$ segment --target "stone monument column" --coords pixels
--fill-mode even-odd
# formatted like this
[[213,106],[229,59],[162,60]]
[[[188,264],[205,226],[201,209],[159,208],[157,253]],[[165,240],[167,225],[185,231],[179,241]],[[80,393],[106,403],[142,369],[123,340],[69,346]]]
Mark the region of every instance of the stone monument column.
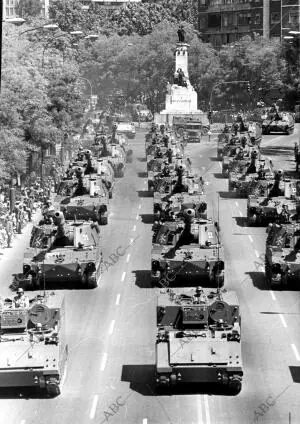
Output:
[[176,44],[175,57],[175,69],[176,71],[181,68],[184,73],[184,74],[187,79],[189,78],[188,69],[188,52],[189,44],[185,43],[178,43]]

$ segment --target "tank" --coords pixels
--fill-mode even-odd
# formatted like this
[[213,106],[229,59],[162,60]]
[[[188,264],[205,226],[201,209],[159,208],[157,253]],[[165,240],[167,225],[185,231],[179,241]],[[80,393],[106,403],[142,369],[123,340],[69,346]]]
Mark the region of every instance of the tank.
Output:
[[293,114],[289,112],[279,112],[270,111],[267,117],[262,124],[262,134],[279,133],[283,133],[288,135],[293,133],[294,131],[295,120]]
[[72,220],[76,219],[83,220],[91,220],[96,221],[101,225],[106,225],[108,221],[109,190],[103,182],[101,176],[92,177],[88,176],[84,176],[84,169],[79,167],[75,170],[76,178],[72,177],[66,178],[62,180],[58,188],[57,195],[54,201],[55,205],[59,205],[60,210],[64,213],[66,220]]
[[265,267],[265,274],[267,283],[271,287],[282,287],[290,285],[298,287],[300,282],[300,223],[278,224],[269,224],[266,244]]
[[[167,161],[162,162],[154,160],[152,164],[152,169],[148,171],[148,190],[154,192],[166,193],[170,193],[173,189],[173,188],[177,183],[179,175],[179,171],[181,170],[181,177],[190,177],[196,179],[198,178],[193,176],[194,174],[191,165],[191,160],[188,158],[184,159],[181,157],[176,157],[178,158],[173,158],[171,162]],[[160,171],[155,171],[159,167]]]
[[194,289],[182,288],[161,291],[158,296],[157,309],[157,321],[156,356],[155,376],[158,389],[171,390],[180,385],[188,384],[190,390],[193,386],[198,393],[200,387],[203,392],[206,383],[214,384],[232,395],[237,395],[242,389],[243,368],[241,346],[241,319],[239,302],[235,292],[231,291],[226,292],[206,290],[200,287]]
[[244,149],[240,147],[236,149],[236,155],[230,158],[228,158],[227,163],[228,185],[229,191],[233,191],[236,185],[236,181],[238,180],[245,174],[256,172],[259,161],[261,156],[258,150],[252,148]]
[[210,220],[199,219],[195,218],[195,210],[189,209],[184,212],[184,219],[180,221],[168,222],[156,222],[153,227],[151,274],[152,282],[156,284],[165,286],[174,283],[182,285],[188,282],[192,285],[200,284],[204,285],[221,287],[224,283],[224,253],[223,248],[220,243],[217,225]]
[[[128,142],[126,138],[126,136],[129,138],[134,138],[135,136],[135,128],[134,131],[134,137],[132,137],[126,131],[120,131],[120,125],[123,125],[114,123],[112,127],[112,133],[111,137],[108,138],[108,142],[111,144],[115,144],[120,147],[123,151],[125,155],[127,164],[128,163],[132,163],[133,159],[133,151],[130,147]],[[134,124],[130,123],[128,124],[124,124],[125,126],[128,125],[130,129],[132,125]]]
[[68,351],[65,333],[65,306],[63,293],[50,293],[43,296],[39,295],[29,300],[29,307],[16,307],[13,300],[9,299],[2,300],[0,305],[1,327],[0,381],[0,388],[35,388],[51,397],[59,395],[61,391],[61,385],[66,367]]
[[48,284],[62,286],[67,286],[74,283],[83,288],[93,288],[97,287],[99,278],[101,274],[101,262],[100,231],[98,225],[92,222],[88,223],[78,222],[66,223],[62,212],[57,211],[53,213],[54,219],[53,231],[50,236],[45,236],[43,246],[35,251],[33,245],[24,251],[23,274],[17,276],[20,285],[28,289],[43,289]]
[[250,195],[261,196],[266,196],[275,183],[275,171],[273,168],[272,161],[261,158],[257,163],[250,164],[249,168],[247,169],[246,173],[238,175],[234,182],[234,187],[236,190],[236,196],[242,198],[246,198]]
[[248,225],[266,225],[273,222],[282,223],[290,222],[299,219],[300,195],[300,181],[295,180],[283,179],[281,178],[282,172],[275,174],[275,181],[266,196],[259,196],[249,195],[247,203],[247,217]]

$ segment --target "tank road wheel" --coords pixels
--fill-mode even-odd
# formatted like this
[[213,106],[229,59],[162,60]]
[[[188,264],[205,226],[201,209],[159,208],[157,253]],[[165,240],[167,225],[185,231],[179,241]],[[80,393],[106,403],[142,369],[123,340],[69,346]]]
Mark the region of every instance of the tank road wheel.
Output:
[[232,377],[229,381],[228,386],[230,394],[235,395],[239,394],[242,388],[242,383],[239,377]]
[[59,382],[57,378],[53,377],[49,378],[48,378],[46,382],[46,393],[52,398],[60,395],[61,391],[60,392]]

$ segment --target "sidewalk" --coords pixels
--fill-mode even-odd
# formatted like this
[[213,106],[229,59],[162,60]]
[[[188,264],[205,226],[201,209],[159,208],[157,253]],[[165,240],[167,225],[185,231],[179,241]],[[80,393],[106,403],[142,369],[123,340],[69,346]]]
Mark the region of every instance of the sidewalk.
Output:
[[21,234],[17,234],[13,240],[12,244],[12,248],[6,248],[0,250],[0,265],[1,283],[0,296],[6,297],[11,296],[12,292],[9,288],[10,285],[13,280],[13,274],[20,273],[23,271],[23,265],[24,249],[29,245],[29,239],[33,225],[39,221],[41,217],[41,213],[39,209],[32,217],[32,222],[27,224],[24,228]]

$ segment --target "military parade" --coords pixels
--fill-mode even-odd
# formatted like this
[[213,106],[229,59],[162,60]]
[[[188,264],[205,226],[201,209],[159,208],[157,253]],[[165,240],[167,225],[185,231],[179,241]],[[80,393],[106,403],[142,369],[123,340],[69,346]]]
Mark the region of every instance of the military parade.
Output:
[[[184,26],[179,24],[177,43],[173,34],[173,72],[164,91],[165,108],[141,119],[140,106],[130,113],[126,103],[112,107],[110,100],[98,111],[95,106],[86,108],[81,124],[66,140],[51,166],[42,163],[41,172],[2,186],[0,194],[0,268],[3,286],[0,297],[0,403],[7,399],[15,410],[11,421],[0,414],[0,423],[39,424],[57,423],[182,424],[298,423],[300,419],[299,327],[300,253],[300,127],[293,112],[284,109],[281,99],[273,97],[265,103],[245,104],[219,118],[213,109],[214,91],[219,82],[211,86],[209,109],[202,108],[190,80],[188,57],[192,49],[186,41]],[[242,79],[230,81],[242,92],[250,83]]]

